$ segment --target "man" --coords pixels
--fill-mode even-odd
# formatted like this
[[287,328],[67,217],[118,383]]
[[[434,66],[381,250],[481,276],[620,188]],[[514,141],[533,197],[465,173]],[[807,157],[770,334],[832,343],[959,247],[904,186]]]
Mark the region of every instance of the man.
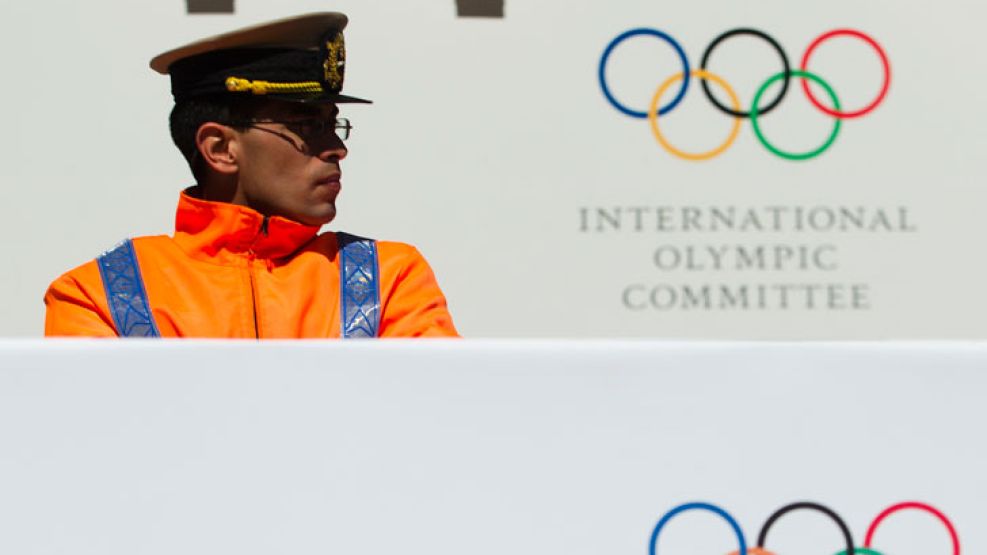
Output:
[[338,13],[319,13],[273,22],[202,40],[159,55],[150,64],[157,72],[170,75],[175,102],[170,121],[173,140],[186,159],[198,184],[180,193],[174,235],[131,239],[54,281],[46,294],[46,335],[286,338],[448,336],[457,335],[443,296],[427,263],[414,248],[400,243],[378,242],[341,233],[319,233],[320,227],[335,218],[335,200],[341,188],[340,162],[348,153],[343,141],[352,129],[348,120],[338,117],[338,104],[368,101],[340,94],[345,66],[345,50],[342,33],[347,17]]

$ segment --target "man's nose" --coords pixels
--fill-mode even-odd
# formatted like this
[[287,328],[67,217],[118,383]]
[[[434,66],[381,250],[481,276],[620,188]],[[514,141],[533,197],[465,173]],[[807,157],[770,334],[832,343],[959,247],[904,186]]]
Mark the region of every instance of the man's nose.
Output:
[[326,137],[325,144],[320,145],[317,156],[324,161],[336,161],[341,160],[346,157],[348,150],[342,140],[334,134],[330,137]]

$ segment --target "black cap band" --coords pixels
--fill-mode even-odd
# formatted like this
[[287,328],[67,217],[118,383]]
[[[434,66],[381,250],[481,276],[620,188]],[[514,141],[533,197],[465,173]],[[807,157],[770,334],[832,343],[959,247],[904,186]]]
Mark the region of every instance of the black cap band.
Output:
[[170,69],[173,96],[177,102],[191,97],[228,92],[227,80],[231,77],[252,81],[283,83],[316,82],[322,84],[324,92],[339,93],[338,89],[334,91],[325,86],[322,71],[322,62],[319,51],[279,49],[237,49],[210,52],[175,62]]

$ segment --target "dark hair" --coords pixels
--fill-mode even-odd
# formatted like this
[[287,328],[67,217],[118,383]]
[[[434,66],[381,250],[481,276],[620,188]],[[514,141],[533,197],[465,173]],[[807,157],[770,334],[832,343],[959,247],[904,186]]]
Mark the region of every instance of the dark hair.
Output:
[[211,95],[191,98],[177,102],[170,113],[169,124],[172,140],[185,158],[195,178],[201,181],[201,160],[196,143],[196,135],[200,126],[208,122],[227,124],[250,119],[257,107],[257,102],[250,98],[231,98],[227,95]]

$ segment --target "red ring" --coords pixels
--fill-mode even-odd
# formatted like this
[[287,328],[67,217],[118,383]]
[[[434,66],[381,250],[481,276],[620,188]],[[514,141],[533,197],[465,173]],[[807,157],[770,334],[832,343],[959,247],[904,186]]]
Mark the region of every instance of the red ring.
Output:
[[953,546],[953,555],[960,555],[960,547],[958,535],[953,525],[947,517],[939,510],[929,505],[918,502],[903,502],[888,508],[878,515],[871,524],[866,534],[864,543],[864,547],[870,549],[873,536],[878,526],[885,518],[898,511],[905,509],[917,509],[925,511],[937,517],[946,527],[950,535]]
[[855,118],[866,114],[875,109],[884,99],[889,89],[891,77],[890,63],[882,47],[871,37],[861,32],[851,29],[837,29],[828,32],[815,39],[806,50],[801,61],[801,70],[806,72],[809,58],[814,50],[824,41],[835,36],[847,35],[859,38],[871,45],[879,55],[883,66],[884,80],[882,88],[877,98],[864,108],[850,112],[831,109],[825,106],[816,99],[811,91],[807,80],[802,77],[802,88],[814,106],[829,115],[842,119]]

